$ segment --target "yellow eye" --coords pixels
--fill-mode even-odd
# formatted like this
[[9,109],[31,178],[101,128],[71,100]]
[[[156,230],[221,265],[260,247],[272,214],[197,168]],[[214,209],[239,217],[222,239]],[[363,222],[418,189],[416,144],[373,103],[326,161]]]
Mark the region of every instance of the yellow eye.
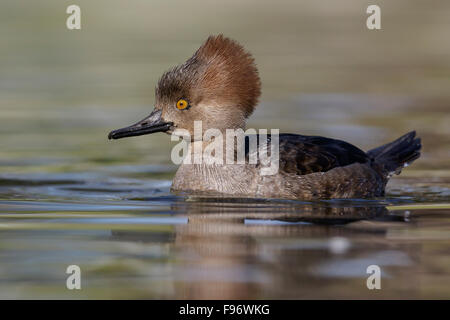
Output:
[[182,110],[187,108],[188,106],[188,102],[186,100],[182,99],[180,99],[179,101],[178,99],[177,105],[176,105],[178,109]]

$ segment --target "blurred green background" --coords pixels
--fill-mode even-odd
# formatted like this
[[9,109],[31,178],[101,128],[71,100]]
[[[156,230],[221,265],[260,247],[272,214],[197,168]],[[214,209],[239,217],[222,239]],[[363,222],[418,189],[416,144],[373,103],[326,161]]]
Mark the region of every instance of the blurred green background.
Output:
[[[99,164],[118,162],[134,163],[169,163],[170,142],[167,136],[161,134],[108,143],[106,136],[109,130],[129,124],[150,112],[154,99],[154,88],[162,72],[188,58],[209,35],[221,33],[237,40],[253,53],[260,71],[263,87],[261,103],[248,125],[252,127],[278,128],[286,132],[326,135],[347,140],[366,149],[386,141],[415,128],[424,139],[424,157],[413,166],[417,168],[449,169],[450,44],[448,40],[450,3],[446,1],[292,1],[76,1],[23,1],[3,0],[0,6],[0,155],[1,171],[12,172],[58,170],[84,170]],[[382,30],[372,31],[366,28],[366,6],[377,3],[381,8]],[[74,3],[81,7],[82,30],[67,30],[66,25],[66,7]]]

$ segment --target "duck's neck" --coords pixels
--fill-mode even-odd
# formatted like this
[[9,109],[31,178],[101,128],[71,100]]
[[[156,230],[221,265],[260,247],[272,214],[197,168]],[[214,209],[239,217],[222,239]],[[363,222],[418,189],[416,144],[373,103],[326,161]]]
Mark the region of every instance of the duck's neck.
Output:
[[255,170],[244,163],[239,165],[235,161],[231,162],[230,158],[236,160],[235,143],[229,143],[228,145],[223,141],[196,141],[189,143],[187,156],[178,169],[173,181],[172,189],[175,191],[209,191],[230,194],[239,194],[248,191],[249,186],[253,186],[252,182],[255,177]]
[[188,147],[187,156],[183,164],[193,164],[218,165],[222,165],[229,164],[235,160],[236,151],[239,147],[237,142],[233,140],[231,143],[227,143],[225,139],[219,138],[221,139],[216,138],[212,141],[196,141],[189,143]]

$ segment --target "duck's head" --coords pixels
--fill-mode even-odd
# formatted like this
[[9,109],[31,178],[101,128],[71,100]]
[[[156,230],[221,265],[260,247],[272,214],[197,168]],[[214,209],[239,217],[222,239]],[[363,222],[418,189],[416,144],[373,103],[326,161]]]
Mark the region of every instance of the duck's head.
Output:
[[216,128],[223,132],[227,129],[245,128],[246,119],[252,113],[260,95],[260,82],[257,69],[251,55],[238,43],[221,35],[209,37],[201,47],[184,63],[163,74],[155,90],[155,107],[152,113],[144,119],[128,127],[112,131],[109,135],[110,140],[159,132],[164,132],[182,135],[186,131],[194,138],[194,121],[202,121],[202,137],[204,131],[211,128]]

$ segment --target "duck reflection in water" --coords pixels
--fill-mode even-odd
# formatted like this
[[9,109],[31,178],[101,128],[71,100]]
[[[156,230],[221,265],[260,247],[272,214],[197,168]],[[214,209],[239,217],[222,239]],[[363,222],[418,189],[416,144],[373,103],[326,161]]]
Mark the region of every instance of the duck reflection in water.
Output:
[[[363,261],[371,258],[376,263],[390,265],[392,249],[386,236],[390,227],[404,225],[405,219],[403,215],[390,212],[384,205],[364,200],[361,204],[338,201],[330,202],[304,203],[293,201],[260,201],[241,199],[238,203],[235,199],[217,198],[188,198],[171,206],[174,215],[187,217],[187,223],[175,225],[172,231],[157,233],[113,231],[113,237],[122,240],[143,241],[151,243],[166,243],[169,247],[169,255],[178,262],[169,274],[174,284],[174,298],[189,299],[219,299],[278,298],[324,297],[337,298],[333,295],[343,291],[337,284],[346,286],[350,289],[360,291],[362,298],[370,293],[365,286],[366,265],[352,264],[348,267],[349,276],[342,279],[325,269],[338,261]],[[396,251],[394,259],[403,258],[407,260],[414,256],[415,246],[406,246]],[[351,278],[353,271],[355,280],[348,282]],[[414,287],[414,280],[409,283]],[[334,284],[329,287],[328,281]]]

